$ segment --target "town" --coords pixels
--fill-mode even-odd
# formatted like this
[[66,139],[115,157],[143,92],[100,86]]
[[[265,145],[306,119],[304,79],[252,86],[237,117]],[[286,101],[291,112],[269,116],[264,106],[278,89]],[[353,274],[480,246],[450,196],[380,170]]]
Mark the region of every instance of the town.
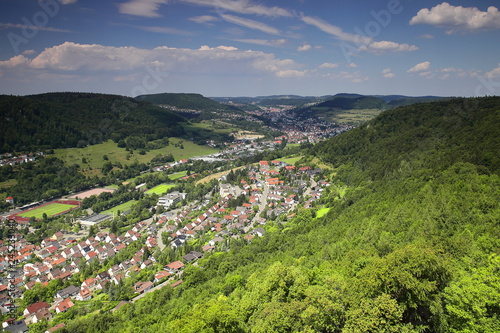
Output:
[[[229,251],[233,240],[250,242],[278,225],[282,225],[297,212],[298,207],[307,208],[315,203],[330,184],[323,178],[321,169],[308,166],[295,165],[300,158],[259,161],[261,162],[227,171],[210,184],[216,184],[206,194],[203,201],[186,202],[186,193],[171,191],[158,198],[155,209],[162,212],[135,224],[121,234],[112,231],[109,222],[110,216],[99,214],[81,217],[77,222],[86,229],[78,233],[63,231],[57,232],[37,245],[29,243],[20,232],[12,231],[11,244],[1,241],[1,254],[0,269],[4,272],[0,287],[0,303],[2,314],[12,312],[12,303],[22,307],[23,320],[3,323],[7,330],[38,323],[43,320],[49,321],[80,303],[88,302],[95,298],[118,302],[116,306],[135,301],[152,290],[166,286],[173,288],[183,283],[183,271],[186,266],[195,265],[210,252]],[[103,188],[76,194],[68,198],[62,198],[57,202],[78,205],[78,200],[112,191]],[[29,304],[27,294],[33,295],[50,288],[55,291],[49,302],[40,300]],[[183,160],[154,168],[157,173],[174,166],[186,167],[192,160]],[[15,228],[29,226],[30,221],[20,218]],[[234,146],[228,150],[236,151],[241,149]],[[142,185],[133,190],[146,190]],[[52,329],[60,328],[65,323],[60,323]],[[280,142],[272,142],[267,145],[276,145]],[[34,300],[38,297],[28,297]]]

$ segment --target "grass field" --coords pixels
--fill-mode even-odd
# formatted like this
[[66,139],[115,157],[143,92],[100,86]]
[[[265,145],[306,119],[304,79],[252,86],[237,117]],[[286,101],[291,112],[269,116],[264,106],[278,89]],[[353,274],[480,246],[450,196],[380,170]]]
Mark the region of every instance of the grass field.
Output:
[[159,185],[154,187],[150,189],[145,192],[147,194],[154,194],[161,195],[167,192],[170,188],[175,187],[175,185],[171,184],[161,184]]
[[317,115],[325,118],[329,121],[339,124],[358,125],[363,123],[374,118],[384,110],[378,109],[354,109],[350,110],[343,110],[333,111],[331,110],[322,112],[318,110],[319,111]]
[[[84,172],[85,176],[101,175],[100,169],[106,161],[103,157],[106,155],[109,162],[114,163],[118,162],[123,165],[132,163],[136,160],[140,163],[148,163],[154,157],[159,154],[172,154],[175,160],[186,159],[196,156],[208,155],[219,151],[210,147],[197,145],[190,141],[174,138],[169,138],[170,145],[160,149],[152,150],[143,155],[139,154],[137,151],[131,154],[124,148],[118,148],[116,144],[110,140],[105,143],[79,148],[55,149],[55,156],[61,159],[68,165],[78,164]],[[183,149],[174,146],[182,140]]]
[[281,161],[287,163],[291,165],[293,165],[303,157],[301,156],[297,156],[299,157],[292,157],[283,159],[279,159],[279,161]]
[[107,210],[100,213],[100,214],[107,215],[112,215],[117,213],[117,211],[120,211],[122,213],[126,211],[131,209],[131,207],[138,201],[134,200],[130,200],[130,201],[124,203]]
[[199,123],[193,123],[185,127],[187,127],[191,129],[199,129],[197,128],[205,129],[213,131],[217,133],[226,134],[234,133],[240,131],[241,129],[231,124],[216,120],[204,120]]
[[179,172],[169,175],[169,177],[171,180],[175,180],[185,176],[187,175],[187,171],[182,171],[180,172]]
[[323,208],[319,210],[318,210],[316,214],[316,217],[319,218],[327,214],[330,209],[331,208]]
[[17,182],[15,179],[11,179],[6,181],[0,182],[0,190],[6,188],[13,186],[17,184]]
[[49,217],[53,216],[72,209],[78,207],[77,205],[73,205],[57,203],[52,203],[38,208],[21,213],[19,215],[23,217],[34,217],[38,219],[42,218],[44,213]]

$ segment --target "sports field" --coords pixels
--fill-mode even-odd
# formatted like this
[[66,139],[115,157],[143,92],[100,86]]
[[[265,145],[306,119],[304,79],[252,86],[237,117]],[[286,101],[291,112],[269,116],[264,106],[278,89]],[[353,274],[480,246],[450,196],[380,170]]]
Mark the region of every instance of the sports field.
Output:
[[17,214],[20,216],[29,218],[30,217],[34,217],[38,219],[42,218],[44,213],[49,217],[63,213],[75,208],[79,206],[77,205],[57,203],[51,203],[46,205],[30,210]]
[[137,203],[137,200],[131,200],[129,201],[124,203],[107,210],[100,213],[100,214],[107,215],[112,215],[117,213],[117,211],[120,211],[122,213],[127,211],[131,209],[132,206],[136,203]]
[[161,195],[165,193],[171,188],[175,186],[176,185],[170,184],[160,184],[150,189],[145,192],[147,194],[154,194]]

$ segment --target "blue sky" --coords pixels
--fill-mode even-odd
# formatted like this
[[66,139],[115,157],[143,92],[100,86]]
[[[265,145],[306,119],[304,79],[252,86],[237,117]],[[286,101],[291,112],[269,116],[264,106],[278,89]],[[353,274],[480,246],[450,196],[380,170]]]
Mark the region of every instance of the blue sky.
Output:
[[278,1],[262,0],[67,0],[0,0],[0,93],[20,95],[58,91],[77,91],[111,93],[129,96],[162,92],[194,92],[209,96],[251,96],[276,94],[321,95],[341,93],[465,96],[500,95],[500,13],[497,1],[468,1],[354,0],[350,1],[298,0]]

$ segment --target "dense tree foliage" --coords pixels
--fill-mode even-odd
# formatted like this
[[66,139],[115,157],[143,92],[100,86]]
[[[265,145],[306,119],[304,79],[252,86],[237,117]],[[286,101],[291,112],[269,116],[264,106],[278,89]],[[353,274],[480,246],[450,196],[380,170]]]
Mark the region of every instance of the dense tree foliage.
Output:
[[148,103],[121,96],[84,93],[49,93],[22,97],[14,96],[0,96],[0,105],[2,109],[2,120],[0,124],[0,152],[36,151],[41,149],[75,147],[81,147],[91,144],[100,143],[112,138],[116,142],[128,139],[135,149],[149,141],[161,139],[165,137],[180,136],[185,132],[179,123],[184,120],[175,114]]
[[[264,237],[256,237],[249,243],[242,240],[228,240],[220,252],[208,253],[193,267],[186,269],[186,283],[174,289],[167,286],[112,314],[103,313],[89,317],[80,317],[69,323],[63,332],[270,332],[493,332],[499,331],[500,295],[499,267],[500,245],[500,165],[498,161],[500,98],[482,98],[416,105],[387,112],[365,125],[318,146],[314,153],[337,166],[331,186],[323,193],[322,204],[330,210],[318,219],[312,209],[300,210],[287,224],[271,223]],[[109,323],[97,328],[94,324],[105,320]]]

